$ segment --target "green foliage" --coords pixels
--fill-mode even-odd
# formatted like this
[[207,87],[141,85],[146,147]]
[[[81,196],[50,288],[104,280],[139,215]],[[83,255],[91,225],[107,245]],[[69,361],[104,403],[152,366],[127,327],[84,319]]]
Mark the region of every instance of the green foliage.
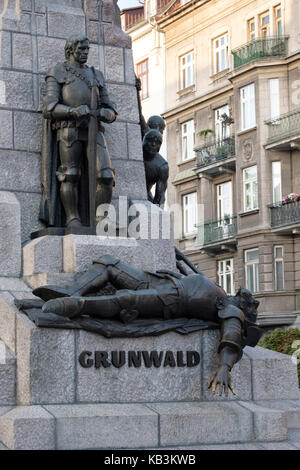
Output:
[[202,137],[204,140],[205,142],[208,135],[209,134],[213,134],[215,133],[214,130],[210,129],[204,129],[198,132],[198,136]]
[[[272,350],[285,354],[291,355],[298,349],[298,357],[300,360],[300,350],[299,345],[295,347],[291,347],[294,341],[300,341],[300,330],[297,328],[291,328],[286,330],[278,328],[268,332],[262,340],[257,344],[260,346]],[[300,383],[300,361],[298,367],[298,371],[299,385]]]

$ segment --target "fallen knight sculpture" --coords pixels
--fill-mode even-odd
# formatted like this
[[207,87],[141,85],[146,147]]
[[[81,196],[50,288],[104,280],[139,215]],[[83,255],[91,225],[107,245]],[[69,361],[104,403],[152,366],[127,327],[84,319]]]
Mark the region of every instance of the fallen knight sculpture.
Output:
[[[169,271],[145,272],[121,261],[107,254],[95,262],[88,271],[80,275],[75,282],[65,287],[55,286],[45,286],[35,289],[33,293],[45,301],[42,310],[44,314],[51,313],[67,319],[79,319],[87,316],[92,319],[111,320],[122,322],[124,326],[132,326],[132,331],[140,326],[138,321],[152,319],[158,323],[172,322],[177,319],[197,319],[209,328],[213,325],[220,325],[221,338],[218,350],[220,361],[220,365],[216,373],[211,380],[209,386],[214,394],[218,385],[220,396],[223,392],[227,397],[229,389],[235,394],[231,381],[231,369],[242,357],[244,345],[255,346],[261,335],[260,331],[256,323],[258,302],[247,289],[241,287],[235,297],[228,297],[223,289],[201,273],[184,276],[178,273]],[[115,293],[110,295],[95,295],[108,284],[115,288]],[[193,328],[189,331],[194,331],[198,328]]]

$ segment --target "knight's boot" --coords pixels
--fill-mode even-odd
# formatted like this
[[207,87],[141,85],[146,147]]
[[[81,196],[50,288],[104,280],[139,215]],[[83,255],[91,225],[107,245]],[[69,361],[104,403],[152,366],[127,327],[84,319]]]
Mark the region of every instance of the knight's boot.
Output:
[[80,315],[83,310],[85,301],[81,298],[70,298],[66,297],[58,300],[51,300],[47,302],[43,305],[42,310],[45,313],[54,313],[60,316],[68,318],[73,318]]
[[62,202],[66,215],[66,226],[69,228],[75,228],[82,227],[80,216],[78,210],[78,184],[70,181],[66,181],[61,184],[60,193]]
[[83,273],[80,277],[70,284],[65,286],[49,285],[39,287],[33,290],[33,294],[45,301],[61,297],[80,296],[93,291],[96,290],[108,282],[108,275],[106,267],[98,264],[93,264],[87,272]]

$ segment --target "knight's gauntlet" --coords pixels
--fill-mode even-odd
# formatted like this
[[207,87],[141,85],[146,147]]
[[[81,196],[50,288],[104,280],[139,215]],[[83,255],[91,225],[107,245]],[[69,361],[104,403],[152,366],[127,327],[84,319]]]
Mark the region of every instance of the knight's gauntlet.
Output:
[[238,362],[242,356],[242,349],[243,345],[242,341],[243,335],[244,314],[240,309],[232,305],[228,305],[219,311],[219,316],[221,319],[221,338],[218,350],[218,352],[223,358],[227,364],[230,368],[234,365],[229,357],[231,356],[230,351],[234,352],[236,358],[235,362]]

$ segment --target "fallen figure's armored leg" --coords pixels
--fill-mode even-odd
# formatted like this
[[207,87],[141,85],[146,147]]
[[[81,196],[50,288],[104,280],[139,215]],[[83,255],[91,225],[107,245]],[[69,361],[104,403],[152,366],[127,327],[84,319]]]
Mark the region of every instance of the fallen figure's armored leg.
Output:
[[135,290],[149,287],[151,279],[150,275],[139,269],[125,263],[110,255],[103,256],[73,282],[68,285],[63,287],[54,285],[43,286],[33,290],[33,294],[39,297],[45,301],[61,297],[78,296],[82,296],[96,292],[103,287],[109,282],[117,289],[130,289]]
[[63,317],[72,318],[82,315],[88,315],[95,318],[104,319],[116,319],[127,323],[140,316],[144,318],[163,318],[164,312],[164,304],[160,297],[158,292],[154,289],[145,289],[136,291],[126,290],[120,290],[114,295],[91,297],[68,297],[50,300],[44,304],[43,309],[44,313],[54,313]]

